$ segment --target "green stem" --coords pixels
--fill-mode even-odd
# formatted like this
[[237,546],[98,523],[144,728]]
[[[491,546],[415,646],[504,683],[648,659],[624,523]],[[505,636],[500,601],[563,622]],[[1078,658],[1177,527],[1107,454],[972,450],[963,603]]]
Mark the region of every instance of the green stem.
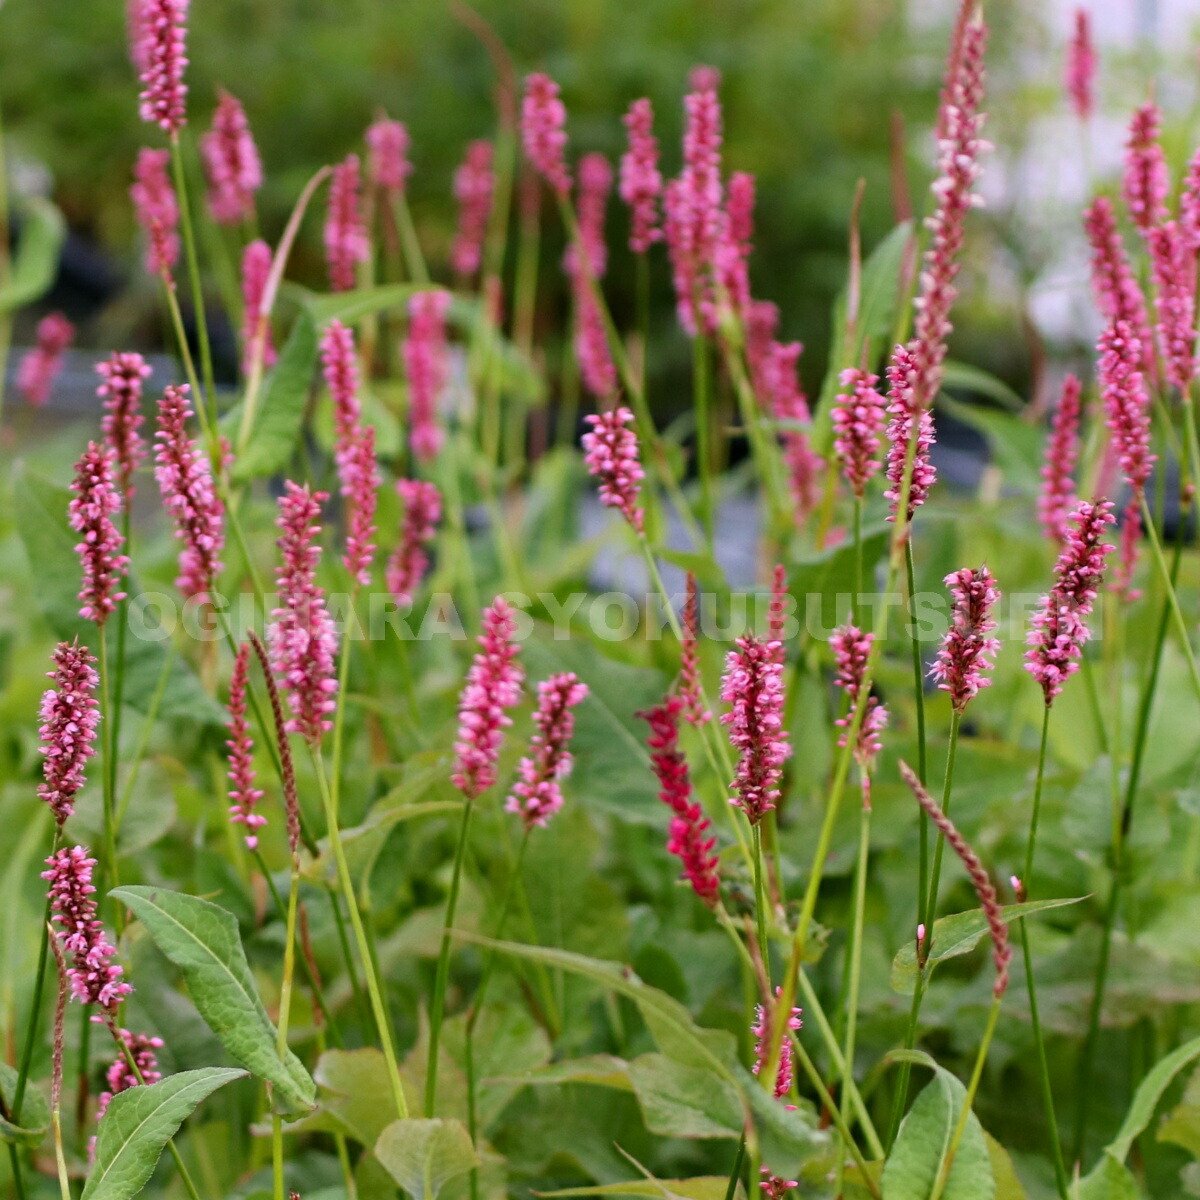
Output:
[[761,821],[752,824],[751,829],[754,867],[755,907],[756,933],[759,944],[759,951],[762,958],[762,966],[769,986],[771,974],[770,949],[767,932],[767,901],[764,877],[764,864]]
[[391,199],[392,211],[402,243],[406,268],[410,277],[415,283],[426,285],[431,281],[406,196],[403,192]]
[[[286,1061],[287,1041],[295,964],[296,917],[299,886],[299,862],[293,854],[290,880],[286,922],[286,935],[280,996],[276,1046],[277,1055],[281,1061]],[[275,1200],[285,1200],[282,1125],[281,1115],[276,1110],[272,1115],[273,1166]]]
[[475,796],[467,795],[460,824],[445,915],[430,1016],[430,1039],[425,1088],[424,1109],[427,1118],[432,1118],[435,1111],[440,1037],[444,1014],[446,989],[448,981],[451,944],[470,821]]
[[705,535],[707,545],[712,551],[714,532],[713,464],[712,460],[710,398],[711,382],[711,360],[707,338],[698,332],[692,339],[693,361],[693,385],[697,446],[697,467],[700,484],[700,499],[698,509],[698,518]]
[[[921,922],[925,924],[930,947],[932,942],[938,899],[940,876],[946,839],[939,833],[934,850],[932,871],[928,889],[920,915]],[[962,714],[955,708],[952,713],[941,803],[943,813],[949,815],[952,799],[952,787],[957,748],[961,726]]]
[[[6,161],[3,132],[3,120],[0,114],[0,288],[6,287],[10,278],[10,219]],[[0,418],[3,411],[8,360],[11,345],[12,323],[11,312],[0,313]]]
[[[927,782],[927,752],[924,697],[924,674],[920,646],[915,627],[914,599],[915,595],[915,572],[911,537],[905,544],[905,565],[908,595],[914,698],[917,728],[917,768],[918,776],[923,785]],[[918,887],[918,907],[921,912],[929,891],[929,819],[923,808],[919,815]]]
[[347,907],[365,979],[373,1013],[388,1071],[394,1104],[399,1118],[407,1118],[408,1112],[392,1037],[391,1026],[373,965],[353,883],[340,834],[338,812],[319,747],[313,747],[313,757],[324,806],[330,845],[334,857],[340,885]]
[[[113,783],[115,776],[113,766],[114,750],[106,727],[100,739],[103,757],[102,772],[103,816],[103,838],[105,850],[108,891],[120,885],[117,862],[117,832],[115,826]],[[110,695],[110,681],[107,650],[107,637],[104,628],[98,629],[99,641],[99,668],[102,712],[107,726],[112,710]],[[120,923],[118,918],[118,933]]]
[[60,1110],[56,1106],[52,1113],[53,1136],[57,1173],[60,1189],[61,1200],[72,1200],[72,1196],[64,1153]]
[[730,1174],[725,1196],[725,1200],[736,1200],[738,1186],[743,1169],[746,1153],[746,1136],[744,1131],[741,1135]]
[[648,254],[643,252],[636,256],[636,299],[637,329],[640,340],[637,376],[641,391],[646,393],[647,364],[649,349],[650,305],[650,279]]
[[1166,561],[1157,529],[1143,491],[1140,497],[1146,531],[1151,544],[1153,555],[1162,578],[1168,602],[1186,659],[1190,681],[1198,699],[1200,699],[1200,676],[1190,642],[1190,631],[1179,604],[1170,569]]

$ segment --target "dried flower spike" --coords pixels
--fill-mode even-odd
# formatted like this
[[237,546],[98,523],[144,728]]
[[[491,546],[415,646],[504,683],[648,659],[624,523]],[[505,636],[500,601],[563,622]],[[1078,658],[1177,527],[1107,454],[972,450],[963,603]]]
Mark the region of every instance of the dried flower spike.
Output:
[[87,649],[77,642],[60,642],[53,654],[54,670],[48,674],[55,684],[43,694],[40,709],[40,736],[44,779],[38,789],[38,796],[48,804],[60,828],[74,810],[74,798],[86,782],[85,765],[94,753],[100,716],[96,695],[99,681],[94,658]]
[[530,746],[531,753],[521,759],[518,769],[519,778],[506,802],[505,810],[520,816],[526,830],[545,826],[550,818],[562,807],[563,801],[560,783],[570,772],[573,762],[569,748],[575,721],[573,710],[588,695],[588,689],[573,672],[554,675],[538,684],[538,706],[534,719],[537,729]]
[[681,621],[681,661],[679,683],[679,695],[684,716],[694,726],[702,725],[711,720],[712,714],[703,701],[699,661],[699,600],[695,573],[689,571],[687,577],[687,593]]
[[243,643],[238,647],[231,677],[227,709],[229,714],[228,728],[229,737],[226,743],[229,753],[229,813],[231,821],[245,827],[244,841],[250,850],[254,850],[258,843],[257,830],[266,824],[266,818],[254,809],[264,793],[256,785],[256,776],[253,759],[254,744],[246,719],[248,676],[249,644]]

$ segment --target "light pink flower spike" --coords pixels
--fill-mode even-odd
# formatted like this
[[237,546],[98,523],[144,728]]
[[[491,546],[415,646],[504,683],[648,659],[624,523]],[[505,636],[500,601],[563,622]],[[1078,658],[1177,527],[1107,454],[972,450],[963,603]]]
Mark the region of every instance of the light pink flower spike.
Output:
[[730,785],[737,795],[730,802],[743,810],[752,825],[758,824],[779,798],[783,764],[790,753],[787,734],[783,727],[784,692],[782,678],[783,668],[778,643],[748,634],[736,640],[737,649],[728,653],[720,696],[732,709],[721,716],[721,722],[729,726],[730,741],[739,754],[735,777]]
[[875,389],[879,376],[854,368],[848,368],[841,373],[840,381],[844,391],[836,397],[832,413],[835,447],[845,477],[856,497],[862,498],[869,480],[880,469],[879,454],[882,433],[886,423],[885,398]]
[[[750,1029],[755,1038],[755,1060],[752,1070],[755,1075],[760,1075],[767,1064],[767,1058],[773,1039],[773,1022],[778,1014],[777,1007],[782,995],[782,987],[776,987],[774,1001],[768,1006],[760,1004],[755,1008],[756,1024]],[[780,1060],[772,1092],[775,1099],[783,1099],[791,1093],[794,1081],[794,1073],[791,1042],[788,1033],[798,1032],[802,1027],[802,1013],[800,1008],[794,1006],[786,1021],[786,1031],[780,1043]]]
[[186,122],[186,103],[187,87],[183,80],[188,61],[185,55],[186,22],[189,4],[188,0],[141,0],[138,15],[137,45],[133,56],[141,71],[140,116],[144,120],[158,125],[173,138]]
[[459,206],[457,231],[451,251],[451,266],[457,274],[465,276],[473,275],[481,267],[483,246],[492,209],[495,184],[493,165],[494,154],[492,144],[482,139],[470,142],[463,162],[456,171],[454,178],[454,195]]
[[560,781],[568,776],[574,763],[569,748],[576,721],[572,710],[588,696],[588,688],[572,672],[554,675],[538,684],[538,706],[534,719],[538,731],[531,740],[530,755],[522,758],[518,767],[519,778],[506,802],[505,810],[520,817],[527,831],[535,827],[544,827],[563,804]]
[[361,189],[360,161],[357,155],[351,154],[334,167],[329,190],[328,206],[324,232],[324,243],[330,283],[333,291],[347,291],[355,288],[358,265],[369,257],[369,241],[362,214],[360,193]]
[[504,729],[512,723],[506,712],[519,702],[524,673],[517,658],[519,648],[515,642],[516,624],[511,606],[501,597],[497,597],[491,606],[483,612],[478,643],[481,649],[475,656],[459,700],[459,722],[452,782],[469,799],[474,799],[495,783],[497,762]]
[[1046,536],[1054,543],[1061,543],[1068,531],[1067,516],[1077,502],[1073,475],[1079,454],[1079,427],[1081,412],[1081,383],[1074,375],[1067,375],[1064,380],[1059,401],[1054,413],[1050,435],[1047,440],[1041,475],[1043,485],[1038,501],[1038,515]]
[[[839,739],[839,746],[846,746],[848,733],[859,698],[874,637],[850,623],[834,631],[829,640],[837,668],[835,684],[845,690],[850,702],[850,710],[847,716],[837,719],[835,725],[848,730]],[[861,771],[863,804],[870,807],[870,784],[869,773],[881,747],[881,733],[888,725],[889,713],[873,693],[865,701],[866,707],[858,729],[854,755]]]
[[1134,274],[1118,228],[1112,204],[1107,197],[1100,196],[1084,213],[1084,226],[1092,252],[1091,265],[1091,278],[1093,294],[1098,310],[1107,321],[1128,321],[1143,349],[1142,370],[1154,377],[1153,343],[1144,297]]
[[1148,103],[1136,110],[1131,120],[1126,148],[1123,192],[1130,217],[1143,236],[1168,218],[1166,203],[1169,181],[1165,157],[1159,140],[1160,114],[1156,104]]
[[370,182],[376,187],[394,196],[402,195],[412,168],[408,158],[410,139],[404,123],[386,118],[377,121],[368,127],[365,136],[369,152],[368,166]]
[[253,759],[254,744],[246,719],[246,708],[250,646],[244,642],[238,647],[231,677],[227,707],[229,715],[227,748],[229,752],[229,815],[232,822],[245,827],[244,842],[251,851],[258,845],[257,831],[267,823],[265,817],[255,809],[264,792],[256,786],[256,776]]
[[1076,115],[1082,121],[1086,122],[1094,110],[1094,90],[1097,65],[1097,56],[1092,39],[1090,17],[1088,11],[1082,7],[1075,10],[1073,34],[1069,43],[1066,65],[1066,88]]
[[221,88],[211,130],[201,138],[200,149],[208,184],[207,202],[212,217],[220,225],[235,225],[254,216],[254,194],[262,187],[263,177],[261,162],[243,107],[236,97]]
[[649,98],[634,100],[623,119],[628,135],[628,149],[620,160],[619,197],[630,209],[630,226],[629,247],[635,253],[644,254],[653,243],[661,239],[658,208],[664,182],[659,169],[659,146],[653,132],[653,110]]
[[[243,370],[249,375],[254,349],[254,343],[260,332],[260,324],[263,320],[262,305],[273,256],[269,245],[259,238],[246,245],[242,260],[242,291],[244,310],[242,335],[243,347]],[[269,316],[262,331],[263,337],[263,368],[270,368],[277,360],[277,353],[274,345]]]
[[402,348],[408,384],[410,443],[413,453],[420,462],[428,462],[435,458],[442,446],[444,435],[438,420],[438,406],[449,377],[449,365],[446,338],[446,318],[451,302],[450,294],[442,289],[417,292],[408,300],[409,328]]
[[53,656],[55,669],[48,674],[55,684],[43,694],[40,707],[40,751],[43,757],[43,781],[38,788],[38,795],[48,805],[60,827],[73,814],[75,797],[84,785],[86,763],[94,754],[100,715],[96,696],[99,680],[94,658],[87,649],[77,642],[62,642],[56,648]]
[[558,84],[545,74],[535,73],[526,77],[521,116],[521,136],[526,156],[534,168],[557,194],[564,197],[570,192],[571,181],[565,160],[567,137],[565,132],[566,110],[560,98]]
[[76,464],[69,510],[69,525],[82,539],[74,548],[81,560],[82,586],[77,598],[83,603],[78,615],[102,628],[126,594],[118,590],[120,579],[128,569],[129,559],[121,551],[125,539],[113,523],[113,517],[121,511],[123,501],[115,485],[115,456],[111,448],[90,441],[85,451]]
[[417,588],[424,578],[429,566],[427,547],[434,537],[441,517],[441,496],[435,484],[414,479],[401,479],[396,482],[396,489],[404,505],[404,511],[400,539],[387,565],[386,578],[388,589],[400,604],[410,603]]
[[937,476],[930,457],[930,450],[935,439],[932,412],[918,405],[916,390],[917,370],[911,343],[907,346],[895,346],[887,372],[889,384],[887,478],[890,485],[883,495],[891,502],[889,520],[894,521],[898,513],[909,450],[910,440],[914,442],[906,518],[911,521],[914,511],[923,504]]
[[[578,169],[579,183],[577,201],[577,212],[580,242],[586,259],[586,268],[594,279],[599,280],[604,276],[607,265],[607,250],[605,238],[605,227],[607,204],[613,180],[613,170],[603,154],[593,152],[583,156]],[[573,244],[568,247],[564,257],[564,268],[568,275],[575,276],[578,266],[578,247]]]
[[179,575],[175,582],[185,596],[206,599],[223,565],[221,559],[225,539],[223,503],[216,493],[209,461],[196,442],[187,436],[186,424],[191,412],[188,385],[168,385],[159,404],[155,474],[166,506],[175,524],[175,536],[184,543],[179,555]]
[[1195,294],[1197,254],[1179,222],[1169,220],[1151,230],[1147,237],[1155,285],[1158,343],[1165,364],[1167,379],[1186,396],[1197,371]]
[[949,693],[954,710],[961,715],[971,699],[991,683],[984,673],[994,668],[994,655],[1000,650],[1000,641],[991,635],[996,626],[993,610],[1000,597],[1000,592],[986,566],[977,569],[963,568],[946,576],[944,582],[951,590],[954,601],[950,626],[943,640],[937,659],[929,673],[939,681],[939,688]]
[[171,274],[179,258],[180,242],[178,230],[180,215],[177,199],[169,174],[169,152],[164,150],[141,149],[135,164],[134,181],[130,191],[136,218],[147,237],[145,262],[148,273],[164,276],[171,283]]
[[96,1122],[101,1120],[115,1095],[140,1085],[149,1085],[160,1081],[162,1077],[155,1051],[164,1047],[163,1039],[143,1034],[132,1034],[128,1029],[119,1029],[118,1034],[138,1068],[136,1072],[132,1069],[123,1053],[118,1053],[108,1068],[105,1077],[107,1087],[97,1097]]
[[146,444],[139,431],[144,422],[141,410],[144,381],[151,375],[151,369],[140,354],[133,352],[115,352],[107,361],[97,364],[96,369],[103,381],[97,389],[97,395],[103,401],[105,412],[101,422],[106,441],[116,456],[120,488],[127,501],[136,493],[131,477],[146,455]]
[[62,369],[65,353],[73,340],[75,331],[71,322],[60,312],[51,312],[38,321],[36,345],[22,359],[18,367],[16,381],[18,389],[28,404],[34,407],[43,407],[49,398],[55,382]]
[[133,991],[132,987],[122,979],[124,969],[113,961],[117,950],[108,940],[98,916],[93,895],[96,889],[92,881],[96,862],[82,845],[62,848],[45,861],[49,869],[40,876],[49,882],[48,896],[54,920],[60,928],[54,931],[70,961],[67,973],[73,995],[80,1003],[99,1005],[111,1019],[123,999]]
[[1119,321],[1104,329],[1098,346],[1100,387],[1107,422],[1123,473],[1131,488],[1140,495],[1157,459],[1150,449],[1150,397],[1141,372],[1142,350],[1128,323]]
[[607,412],[588,415],[585,419],[592,428],[582,436],[586,467],[599,482],[599,495],[602,504],[619,510],[637,533],[644,532],[644,514],[637,502],[645,472],[640,464],[637,434],[629,426],[635,417],[629,408],[620,407]]

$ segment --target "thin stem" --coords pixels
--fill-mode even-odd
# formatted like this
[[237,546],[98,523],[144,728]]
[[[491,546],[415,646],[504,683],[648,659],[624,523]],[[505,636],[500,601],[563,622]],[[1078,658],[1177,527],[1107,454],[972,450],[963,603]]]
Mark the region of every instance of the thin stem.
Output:
[[423,1109],[427,1118],[433,1117],[435,1111],[440,1037],[444,1014],[446,989],[448,981],[451,943],[470,822],[475,796],[467,795],[460,824],[445,915],[430,1016],[430,1038]]
[[1162,577],[1167,599],[1186,660],[1191,683],[1198,699],[1200,699],[1200,676],[1190,642],[1189,628],[1179,605],[1170,569],[1166,561],[1153,516],[1143,491],[1140,497],[1146,531],[1150,541],[1154,558]]
[[636,301],[637,327],[639,340],[637,366],[638,381],[642,392],[646,392],[647,365],[649,345],[650,307],[650,279],[648,253],[643,252],[636,255]]
[[64,1153],[60,1111],[57,1105],[52,1113],[52,1121],[57,1173],[60,1189],[61,1200],[72,1200],[72,1196]]
[[[49,948],[49,922],[51,910],[49,899],[47,899],[42,926],[42,936],[38,954],[31,1010],[22,1052],[16,1087],[11,1111],[14,1124],[19,1124],[25,1094],[30,1074],[34,1045],[36,1041],[40,1022],[40,1014]],[[57,852],[61,832],[56,826],[51,858]]]
[[[287,911],[284,959],[280,995],[276,1045],[277,1057],[285,1062],[287,1054],[287,1041],[295,964],[295,947],[297,902],[299,887],[299,863],[294,854],[292,860]],[[272,1118],[273,1171],[275,1194],[275,1200],[285,1200],[282,1125],[281,1114],[273,1111]]]
[[[944,834],[939,833],[935,846],[931,876],[920,918],[926,927],[927,936],[932,944],[945,842]],[[961,728],[962,715],[956,708],[952,713],[941,803],[943,813],[949,815],[952,799],[952,789],[957,747]]]
[[406,195],[402,192],[391,198],[391,209],[401,238],[406,268],[411,279],[418,284],[425,285],[431,282]]
[[[914,698],[917,728],[917,774],[923,785],[927,783],[927,752],[924,695],[924,673],[920,646],[914,622],[915,573],[912,542],[910,537],[905,543],[905,565],[908,595]],[[929,819],[923,808],[919,815],[918,887],[918,910],[922,912],[929,889]]]
[[698,517],[710,550],[713,544],[714,526],[713,469],[711,439],[711,395],[711,359],[707,337],[698,332],[692,340],[693,362],[693,400],[696,425],[697,467],[700,484],[700,499],[698,509]]
[[[2,114],[0,116],[0,288],[6,287],[10,277],[10,220],[6,162],[4,146]],[[11,345],[12,317],[10,312],[4,311],[0,316],[0,417],[3,411],[8,360]]]

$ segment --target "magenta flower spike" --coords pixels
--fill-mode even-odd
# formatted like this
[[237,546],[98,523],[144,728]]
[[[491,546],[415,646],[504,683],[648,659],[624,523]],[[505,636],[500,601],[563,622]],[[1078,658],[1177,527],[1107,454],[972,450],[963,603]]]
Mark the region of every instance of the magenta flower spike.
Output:
[[238,647],[231,677],[227,707],[229,716],[227,748],[229,752],[229,815],[232,822],[245,828],[244,840],[246,845],[252,852],[258,845],[257,831],[267,823],[266,818],[255,809],[264,792],[257,787],[253,756],[254,743],[246,719],[246,708],[250,646],[244,642]]
[[634,419],[632,411],[624,406],[589,416],[585,418],[591,428],[582,438],[586,466],[590,474],[598,480],[600,501],[604,506],[617,508],[637,533],[644,532],[644,514],[637,502],[645,472],[640,464],[637,434],[630,426]]
[[1000,641],[991,635],[996,626],[992,612],[1001,595],[986,565],[976,570],[964,568],[945,576],[944,583],[952,591],[953,603],[951,622],[929,675],[939,680],[938,688],[949,693],[954,711],[961,715],[972,698],[992,681],[983,674],[994,667],[994,656],[1000,649]]
[[1150,398],[1140,367],[1143,357],[1141,346],[1128,323],[1119,321],[1103,330],[1098,347],[1100,388],[1106,419],[1124,476],[1135,493],[1140,496],[1157,458],[1150,450]]
[[1110,585],[1112,592],[1125,603],[1132,603],[1142,595],[1133,585],[1139,554],[1139,545],[1142,532],[1141,504],[1135,494],[1130,499],[1121,517],[1117,567]]
[[1188,165],[1182,185],[1179,204],[1180,210],[1180,223],[1186,244],[1193,252],[1200,251],[1200,148],[1194,154]]
[[146,455],[146,444],[139,431],[145,421],[141,411],[144,381],[151,375],[151,369],[140,354],[133,352],[115,352],[107,361],[97,364],[96,369],[103,381],[96,390],[106,413],[102,419],[102,429],[107,443],[114,452],[120,489],[128,503],[136,491],[131,478]]
[[1073,375],[1067,375],[1064,380],[1058,404],[1054,414],[1041,471],[1043,485],[1038,501],[1038,516],[1047,537],[1056,544],[1062,543],[1068,531],[1067,516],[1077,502],[1073,474],[1078,460],[1082,389],[1079,379]]
[[115,485],[115,455],[111,448],[91,441],[76,465],[68,512],[71,528],[82,537],[75,549],[81,560],[82,584],[78,597],[82,604],[78,615],[102,628],[126,593],[118,590],[120,579],[128,569],[130,559],[120,551],[125,540],[111,519],[122,509],[121,497]]
[[679,681],[679,696],[681,700],[683,716],[694,726],[700,726],[711,720],[712,714],[704,703],[701,687],[698,644],[699,636],[699,600],[695,573],[690,571],[687,575],[687,595],[682,617],[681,661]]
[[[834,631],[829,640],[835,659],[836,668],[835,685],[844,689],[850,702],[848,715],[835,721],[836,725],[846,730],[839,739],[838,746],[845,747],[862,686],[874,636],[849,623]],[[870,693],[866,700],[866,707],[859,725],[853,756],[861,769],[863,804],[870,807],[870,786],[869,773],[881,747],[881,733],[888,725],[889,714],[876,696]]]
[[739,754],[735,777],[730,785],[736,794],[730,803],[744,811],[751,825],[758,824],[779,798],[783,764],[790,753],[787,734],[783,727],[784,694],[782,676],[783,669],[778,643],[748,634],[736,640],[737,649],[729,652],[721,690],[721,699],[730,706],[730,711],[721,716],[721,722],[729,727],[730,741]]
[[43,756],[43,781],[38,788],[38,795],[50,808],[59,827],[72,815],[76,796],[86,782],[85,766],[94,753],[100,714],[96,697],[99,681],[94,658],[87,649],[77,642],[60,642],[53,653],[54,669],[49,675],[55,685],[44,692],[40,707],[40,751]]
[[574,346],[582,380],[588,393],[600,402],[610,402],[617,392],[618,380],[616,368],[613,362],[602,313],[597,299],[583,277],[576,275],[574,286],[576,305],[576,323]]
[[175,537],[184,543],[179,555],[179,575],[175,582],[185,597],[207,598],[223,566],[221,559],[225,539],[224,506],[215,489],[210,463],[198,444],[187,435],[186,424],[191,412],[188,385],[168,385],[159,403],[155,473],[165,505],[175,524]]
[[1123,194],[1131,220],[1143,235],[1148,235],[1152,229],[1168,219],[1167,202],[1169,178],[1165,157],[1159,139],[1161,119],[1158,107],[1151,101],[1136,110],[1131,120],[1126,148]]
[[311,747],[318,747],[325,732],[332,728],[331,713],[336,709],[338,685],[334,670],[338,641],[334,622],[326,607],[324,592],[315,580],[321,553],[319,542],[321,506],[329,496],[288,480],[279,503],[278,519],[280,564],[275,572],[280,605],[273,610],[268,635],[272,665],[287,694],[291,715],[285,726],[287,732],[300,734]]
[[715,907],[720,893],[719,860],[715,851],[716,837],[709,834],[711,825],[699,804],[694,801],[687,761],[679,745],[679,721],[687,704],[680,694],[667,695],[662,704],[637,714],[650,725],[647,741],[652,767],[659,783],[659,799],[672,810],[666,850],[681,861],[681,876],[707,905]]
[[107,940],[93,897],[95,887],[92,881],[96,862],[82,845],[62,848],[45,861],[49,869],[40,876],[49,882],[48,897],[54,922],[60,927],[55,932],[69,963],[67,974],[73,996],[82,1004],[95,1004],[104,1010],[106,1019],[113,1020],[119,1005],[134,989],[122,979],[124,969],[113,961],[117,949]]
[[321,354],[325,378],[333,400],[335,433],[335,457],[342,496],[347,504],[347,539],[343,562],[348,572],[360,585],[370,584],[370,569],[375,556],[375,519],[378,491],[381,481],[374,445],[374,427],[363,423],[359,391],[359,377],[353,333],[338,320],[333,320],[322,337]]
[[[586,260],[585,267],[597,281],[604,276],[607,265],[607,250],[605,236],[606,211],[613,180],[612,167],[603,154],[593,152],[582,156],[578,170],[579,181],[577,201],[577,214],[579,229],[579,240]],[[580,248],[573,244],[568,247],[564,257],[564,268],[569,276],[576,277]]]
[[399,196],[404,192],[407,179],[413,170],[408,158],[410,139],[406,126],[400,121],[382,118],[368,127],[365,134],[368,151],[368,171],[371,184],[391,196]]
[[408,385],[410,444],[413,453],[419,461],[427,463],[437,457],[445,436],[438,420],[438,406],[449,377],[449,366],[446,335],[446,320],[451,300],[450,294],[442,289],[416,292],[408,301],[409,329],[402,348]]
[[558,84],[544,73],[534,73],[526,77],[521,114],[521,136],[525,155],[536,171],[560,197],[565,198],[570,191],[571,179],[565,160],[567,137],[565,130],[566,110],[562,101]]
[[145,121],[156,124],[174,139],[186,122],[186,103],[187,87],[183,80],[188,61],[185,55],[186,23],[190,0],[140,0],[136,44],[132,57],[141,70],[140,116]]
[[1185,397],[1197,373],[1195,292],[1197,253],[1180,223],[1170,220],[1150,230],[1147,240],[1155,286],[1158,344],[1164,363],[1167,378]]
[[130,190],[136,218],[147,237],[145,264],[149,273],[161,276],[173,287],[172,272],[179,258],[180,240],[178,231],[180,215],[178,203],[169,173],[170,155],[168,151],[142,148],[139,152],[134,168],[134,182]]
[[495,187],[494,152],[490,141],[481,139],[473,141],[468,145],[463,163],[456,169],[453,186],[454,196],[458,204],[458,225],[450,256],[452,269],[460,276],[470,276],[479,270],[482,262],[482,251],[492,210]]
[[1061,693],[1065,681],[1076,672],[1090,633],[1087,622],[1103,579],[1107,557],[1115,547],[1103,540],[1107,527],[1114,522],[1111,502],[1102,500],[1095,503],[1081,502],[1071,515],[1069,531],[1056,565],[1054,585],[1032,617],[1027,640],[1029,647],[1025,655],[1025,668],[1041,686],[1047,707]]
[[162,1079],[156,1052],[164,1046],[163,1039],[143,1034],[132,1034],[128,1029],[118,1029],[117,1034],[128,1050],[137,1068],[136,1072],[130,1067],[124,1053],[118,1053],[105,1073],[106,1089],[97,1097],[96,1116],[97,1123],[101,1120],[114,1096],[135,1086],[154,1084]]
[[211,130],[200,139],[200,150],[208,185],[207,203],[214,221],[222,225],[234,225],[254,217],[255,210],[254,195],[263,185],[263,173],[260,158],[243,108],[238,98],[220,88]]
[[856,497],[862,499],[868,482],[880,468],[878,456],[881,445],[881,435],[886,424],[885,399],[876,389],[878,376],[856,368],[848,368],[841,373],[840,380],[844,391],[836,397],[832,413],[835,447],[845,477]]
[[1089,120],[1094,108],[1094,95],[1095,79],[1098,61],[1092,38],[1090,17],[1087,10],[1081,7],[1076,9],[1074,17],[1073,33],[1068,46],[1065,80],[1066,89],[1076,116],[1084,123]]
[[515,641],[516,623],[512,607],[500,596],[482,613],[479,645],[459,700],[459,724],[451,782],[472,801],[495,783],[497,762],[504,729],[513,723],[507,712],[519,702],[524,672],[518,660],[519,648]]
[[331,288],[335,292],[352,290],[355,286],[358,265],[369,258],[369,240],[361,209],[361,182],[360,161],[357,155],[351,154],[333,168],[324,231],[325,253]]
[[74,339],[75,328],[63,313],[55,311],[46,315],[38,322],[35,346],[22,359],[17,370],[16,382],[18,390],[29,405],[36,408],[44,406],[49,399],[55,382],[62,369],[66,351]]
[[538,706],[534,719],[538,731],[531,741],[530,754],[522,758],[518,767],[519,778],[505,804],[505,810],[521,817],[525,830],[544,826],[562,806],[561,780],[569,775],[574,761],[569,749],[576,719],[572,710],[587,697],[588,689],[573,672],[554,675],[538,684]]
[[628,148],[620,160],[619,177],[619,195],[630,211],[629,247],[634,253],[643,254],[663,236],[659,225],[659,201],[664,186],[659,166],[659,144],[653,132],[653,109],[649,98],[634,100],[623,119],[628,137]]
[[[756,1024],[750,1029],[755,1038],[755,1060],[752,1070],[756,1076],[760,1075],[767,1065],[767,1057],[773,1041],[774,1021],[778,1014],[778,1005],[782,995],[782,988],[776,987],[774,1000],[768,1005],[756,1005]],[[786,1019],[786,1030],[780,1044],[780,1059],[772,1092],[775,1099],[783,1099],[791,1093],[794,1081],[794,1071],[790,1033],[798,1032],[802,1027],[802,1010],[794,1006]],[[785,1186],[794,1187],[799,1185],[792,1183]]]
[[[241,285],[244,311],[242,332],[243,354],[243,372],[250,373],[255,341],[264,318],[262,307],[268,278],[273,258],[269,245],[260,238],[248,243],[243,253],[241,268]],[[268,368],[276,363],[277,355],[273,340],[269,316],[262,331],[264,336],[262,366]]]
[[1107,321],[1127,321],[1144,349],[1143,371],[1153,374],[1153,345],[1145,302],[1117,227],[1116,218],[1111,202],[1104,196],[1097,198],[1084,215],[1084,227],[1092,251],[1091,268],[1092,289],[1097,308]]
[[404,505],[400,539],[387,565],[386,580],[388,589],[400,604],[409,604],[427,572],[429,563],[427,547],[435,536],[442,510],[440,493],[435,484],[413,479],[401,479],[396,482],[396,490]]
[[883,494],[891,503],[889,520],[895,521],[898,512],[910,443],[915,439],[910,476],[907,511],[907,520],[911,521],[915,510],[923,504],[937,476],[929,453],[935,440],[932,412],[917,404],[916,382],[917,372],[911,343],[907,346],[895,346],[887,372],[889,383],[887,477],[889,486]]
[[755,198],[755,177],[747,172],[734,172],[728,182],[721,240],[716,250],[715,273],[719,281],[723,301],[739,317],[747,312],[751,303],[749,272],[749,260],[752,250]]

